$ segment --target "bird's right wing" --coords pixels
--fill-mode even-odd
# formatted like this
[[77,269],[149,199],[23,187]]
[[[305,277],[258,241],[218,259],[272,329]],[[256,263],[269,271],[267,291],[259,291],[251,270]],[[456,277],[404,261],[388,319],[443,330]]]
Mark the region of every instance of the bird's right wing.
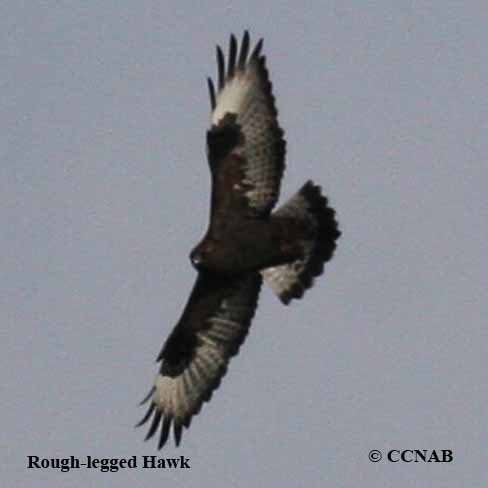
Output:
[[200,272],[182,316],[180,320],[166,341],[158,358],[161,362],[161,368],[147,399],[150,403],[147,413],[138,425],[142,425],[152,417],[150,428],[145,440],[152,437],[161,426],[159,448],[166,444],[172,423],[176,445],[180,442],[183,427],[189,427],[192,417],[200,411],[203,402],[209,401],[213,392],[219,385],[222,378],[225,374],[231,357],[236,355],[247,334],[256,308],[261,282],[260,273],[251,273],[240,277],[224,278]]

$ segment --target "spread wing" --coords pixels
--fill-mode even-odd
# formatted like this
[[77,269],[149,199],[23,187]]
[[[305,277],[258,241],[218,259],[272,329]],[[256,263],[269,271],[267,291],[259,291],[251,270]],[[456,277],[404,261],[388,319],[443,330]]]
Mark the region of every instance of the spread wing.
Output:
[[166,443],[172,424],[176,446],[180,443],[183,427],[189,428],[192,417],[200,411],[203,402],[209,401],[213,392],[219,385],[222,378],[225,374],[231,357],[236,355],[247,334],[256,308],[262,278],[256,272],[241,277],[225,278],[200,272],[182,316],[164,345],[158,359],[162,364],[154,385],[145,401],[150,401],[149,409],[137,426],[144,424],[152,417],[150,428],[145,440],[152,437],[160,427],[159,449]]
[[208,159],[212,175],[212,194],[211,223],[216,219],[234,219],[242,217],[260,217],[268,215],[278,199],[281,179],[284,171],[285,147],[283,132],[278,123],[272,88],[265,63],[265,57],[261,54],[262,38],[256,45],[252,53],[248,56],[250,45],[249,35],[246,30],[239,51],[235,37],[231,35],[227,64],[220,46],[217,49],[218,79],[217,91],[210,77],[208,81],[212,111],[211,118],[211,127],[207,134]]

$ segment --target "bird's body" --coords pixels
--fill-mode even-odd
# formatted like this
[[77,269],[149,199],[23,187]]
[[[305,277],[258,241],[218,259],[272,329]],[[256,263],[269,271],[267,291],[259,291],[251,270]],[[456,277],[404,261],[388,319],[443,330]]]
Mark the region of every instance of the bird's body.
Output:
[[183,427],[188,428],[192,418],[210,398],[225,374],[231,357],[236,355],[247,334],[256,309],[260,289],[263,280],[270,286],[284,304],[301,297],[323,271],[324,263],[331,259],[339,235],[335,214],[318,186],[309,181],[291,198],[274,212],[285,164],[285,141],[280,126],[260,40],[249,56],[250,36],[245,31],[239,51],[235,37],[231,36],[227,64],[221,49],[217,47],[218,78],[217,89],[209,78],[209,89],[212,112],[210,128],[207,133],[207,151],[212,180],[210,220],[205,236],[189,255],[198,273],[196,282],[180,319],[164,344],[158,358],[162,365],[148,397],[149,409],[139,425],[152,419],[146,439],[152,437],[160,427],[159,448],[166,444],[172,424],[176,445],[180,443]]
[[204,238],[191,253],[191,260],[197,269],[202,269],[221,274],[232,275],[252,271],[256,271],[294,261],[302,256],[304,252],[301,241],[295,242],[296,236],[306,232],[305,227],[298,222],[286,218],[274,217],[264,220],[239,220],[231,222],[223,229],[214,230],[210,228]]

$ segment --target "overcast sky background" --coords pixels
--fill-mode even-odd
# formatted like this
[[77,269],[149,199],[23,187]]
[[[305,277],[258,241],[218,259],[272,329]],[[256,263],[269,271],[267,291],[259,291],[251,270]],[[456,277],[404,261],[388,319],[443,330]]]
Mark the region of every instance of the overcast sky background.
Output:
[[[442,487],[485,486],[488,437],[486,362],[487,348],[488,130],[488,3],[443,0],[391,2],[210,2],[195,8],[195,2],[3,2],[0,11],[0,123],[1,315],[1,469],[4,486],[175,486]],[[226,45],[231,32],[241,35],[247,27],[254,39],[263,35],[280,116],[289,146],[282,197],[287,198],[310,178],[321,184],[337,211],[343,236],[325,274],[301,301],[284,308],[266,287],[249,336],[217,392],[194,420],[179,449],[169,445],[160,455],[190,457],[191,470],[125,470],[115,474],[83,469],[67,473],[26,469],[28,455],[47,457],[125,457],[157,454],[155,442],[143,443],[146,430],[132,428],[146,410],[137,406],[156,375],[155,357],[180,314],[196,277],[187,254],[204,232],[208,219],[209,177],[203,141],[210,111],[204,76],[215,74],[215,43]],[[453,449],[454,462],[447,464],[369,462],[370,449]]]

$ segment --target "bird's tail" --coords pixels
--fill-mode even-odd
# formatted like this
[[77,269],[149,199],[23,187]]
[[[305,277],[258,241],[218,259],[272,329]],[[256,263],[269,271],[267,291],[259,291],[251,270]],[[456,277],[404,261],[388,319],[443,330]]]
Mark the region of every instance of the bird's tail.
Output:
[[336,247],[336,242],[341,234],[335,217],[335,211],[328,204],[327,198],[322,195],[320,186],[315,185],[312,181],[308,181],[299,191],[275,212],[272,216],[296,219],[304,224],[307,231],[300,239],[300,243],[304,251],[302,258],[290,263],[268,268],[262,271],[263,278],[284,304],[288,304],[291,300],[301,298],[306,290],[313,285],[314,278],[322,274],[325,262],[330,260]]

